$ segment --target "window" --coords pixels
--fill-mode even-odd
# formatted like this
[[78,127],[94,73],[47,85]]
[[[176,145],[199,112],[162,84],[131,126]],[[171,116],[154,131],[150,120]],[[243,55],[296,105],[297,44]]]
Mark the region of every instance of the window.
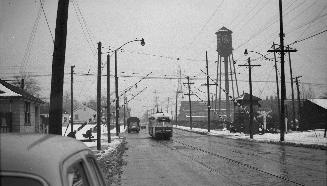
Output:
[[26,186],[30,185],[37,186],[43,186],[44,184],[40,182],[40,181],[33,178],[17,176],[0,176],[0,185],[3,186]]
[[97,164],[93,158],[88,157],[87,160],[89,163],[92,170],[90,171],[94,174],[95,174],[96,179],[94,179],[95,182],[97,186],[102,186],[104,185],[103,180],[102,173],[100,171],[98,166],[97,165]]
[[24,107],[24,117],[25,115],[24,120],[25,125],[31,125],[30,119],[31,115],[30,114],[30,102],[25,102]]
[[82,164],[82,162],[78,162],[71,166],[68,171],[68,180],[69,186],[89,186],[89,183],[85,172],[84,167]]
[[74,119],[77,120],[79,119],[78,114],[75,114],[75,115]]

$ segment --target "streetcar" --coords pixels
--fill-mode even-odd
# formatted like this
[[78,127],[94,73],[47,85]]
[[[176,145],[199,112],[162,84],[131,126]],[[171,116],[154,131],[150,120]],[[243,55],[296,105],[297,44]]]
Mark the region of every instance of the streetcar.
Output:
[[173,131],[173,127],[171,121],[171,117],[169,114],[161,112],[158,112],[149,117],[149,123],[148,127],[149,135],[154,138],[161,139],[169,139],[172,137]]

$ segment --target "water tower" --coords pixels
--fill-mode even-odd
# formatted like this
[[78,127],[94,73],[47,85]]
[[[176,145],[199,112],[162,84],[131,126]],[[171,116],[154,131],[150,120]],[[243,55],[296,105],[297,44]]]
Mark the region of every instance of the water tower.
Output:
[[[232,31],[226,28],[227,27],[222,27],[215,33],[217,36],[217,44],[218,60],[219,62],[219,58],[223,58],[224,59],[225,79],[225,85],[226,105],[226,116],[227,116],[226,120],[227,122],[231,122],[231,115],[229,99],[229,73],[233,73],[228,71],[229,68],[228,65],[230,61],[230,56],[232,53]],[[219,113],[220,114],[221,114],[220,110]]]

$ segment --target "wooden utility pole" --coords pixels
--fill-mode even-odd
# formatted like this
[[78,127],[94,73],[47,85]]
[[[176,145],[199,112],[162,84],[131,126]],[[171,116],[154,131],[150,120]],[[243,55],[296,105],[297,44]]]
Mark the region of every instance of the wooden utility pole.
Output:
[[279,87],[278,72],[277,63],[276,54],[275,49],[276,51],[275,44],[276,43],[273,43],[274,57],[274,61],[275,73],[277,89],[277,101],[278,111],[279,121],[281,121],[280,115],[281,111],[280,106],[280,102]]
[[209,85],[210,87],[209,82],[209,74],[208,65],[208,61],[207,50],[206,52],[206,67],[207,83],[207,105],[208,113],[207,111],[208,119],[208,132],[210,132],[210,112],[211,108],[210,103],[210,90]]
[[118,88],[118,82],[117,67],[117,50],[115,50],[115,86],[116,102],[116,118],[115,116],[116,120],[116,136],[119,136],[120,131],[119,120],[119,97],[118,93],[119,95]]
[[249,69],[249,87],[250,91],[249,89],[250,95],[250,119],[249,128],[250,134],[250,138],[253,139],[253,117],[254,119],[253,110],[253,104],[252,87],[252,79],[251,68],[257,66],[262,66],[260,65],[251,65],[251,61],[249,56],[248,61],[248,65],[237,65],[240,66],[247,66]]
[[[295,107],[294,96],[293,81],[293,77],[292,68],[291,61],[290,48],[291,47],[287,46],[288,54],[289,62],[290,72],[291,88],[292,105],[292,119],[294,125],[295,123]],[[287,132],[287,129],[286,130]]]
[[186,78],[188,82],[187,83],[183,83],[183,84],[187,84],[188,86],[188,94],[184,94],[184,95],[188,95],[189,97],[189,106],[190,112],[189,110],[190,118],[190,127],[192,130],[192,112],[191,99],[191,95],[195,95],[190,93],[192,92],[191,91],[190,84],[195,84],[192,82],[190,82],[190,79],[188,75]]
[[302,120],[301,115],[301,106],[300,97],[299,82],[299,78],[303,77],[301,76],[296,76],[295,79],[296,84],[297,88],[297,94],[298,108],[298,121],[299,123],[297,124],[300,124],[301,118]]
[[73,132],[73,115],[74,117],[73,112],[73,79],[74,67],[76,66],[71,66],[71,132]]
[[280,52],[281,60],[281,99],[280,106],[281,104],[280,117],[280,141],[284,141],[285,129],[285,103],[286,95],[285,76],[285,70],[284,66],[285,62],[284,56],[285,52],[291,51],[292,52],[297,50],[285,50],[284,47],[284,38],[285,36],[283,30],[283,21],[282,0],[279,0],[279,7],[280,27],[280,31],[279,35],[280,39],[280,49],[278,50],[268,50],[268,52]]
[[284,57],[284,41],[283,22],[283,17],[282,4],[282,0],[279,0],[279,7],[280,25],[280,34],[279,32],[280,40],[280,46],[281,64],[281,115],[280,120],[281,118],[280,125],[280,141],[284,141],[285,125],[284,126],[285,112],[285,107],[284,103],[286,98],[286,92],[285,79],[285,75],[284,62],[285,64]]
[[62,115],[63,93],[64,67],[65,63],[66,42],[67,32],[67,28],[68,10],[69,0],[59,0],[58,3],[56,23],[55,36],[53,58],[52,66],[51,89],[50,98],[49,121],[49,133],[52,134],[62,135]]
[[97,82],[97,150],[101,150],[101,53],[101,42],[98,42],[98,65]]
[[177,117],[178,101],[178,95],[179,91],[177,89],[176,94],[175,107],[175,122],[177,127],[177,120],[178,122]]
[[110,130],[111,110],[110,105],[111,107],[110,100],[110,56],[108,53],[107,58],[107,131],[108,143],[111,143],[111,137]]
[[124,130],[126,126],[126,108],[127,100],[126,93],[125,91],[124,100],[124,106],[123,104],[124,108],[124,117],[123,115],[124,119],[123,117],[124,123]]

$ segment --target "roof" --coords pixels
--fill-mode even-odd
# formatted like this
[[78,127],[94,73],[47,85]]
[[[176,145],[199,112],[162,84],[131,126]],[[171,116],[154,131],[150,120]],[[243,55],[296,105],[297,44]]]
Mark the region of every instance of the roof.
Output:
[[32,101],[40,103],[44,103],[42,100],[33,96],[22,89],[18,87],[12,85],[1,79],[0,80],[0,97],[9,98],[17,98],[21,97]]
[[[0,154],[1,160],[1,171],[22,172],[29,173],[33,173],[42,177],[51,183],[57,182],[60,177],[60,169],[62,161],[71,155],[84,150],[89,150],[83,143],[72,138],[59,136],[59,135],[31,134],[7,133],[5,134],[0,134],[0,138],[1,150]],[[55,185],[61,185],[60,183]]]
[[309,101],[325,109],[327,109],[327,99],[308,99]]
[[232,31],[223,26],[223,27],[219,29],[216,33],[217,34],[223,32],[232,33]]
[[[243,93],[243,94],[236,98],[235,99],[235,100],[240,101],[249,101],[250,99],[250,94],[246,93]],[[262,100],[258,97],[252,95],[252,100],[255,101],[260,101]]]

